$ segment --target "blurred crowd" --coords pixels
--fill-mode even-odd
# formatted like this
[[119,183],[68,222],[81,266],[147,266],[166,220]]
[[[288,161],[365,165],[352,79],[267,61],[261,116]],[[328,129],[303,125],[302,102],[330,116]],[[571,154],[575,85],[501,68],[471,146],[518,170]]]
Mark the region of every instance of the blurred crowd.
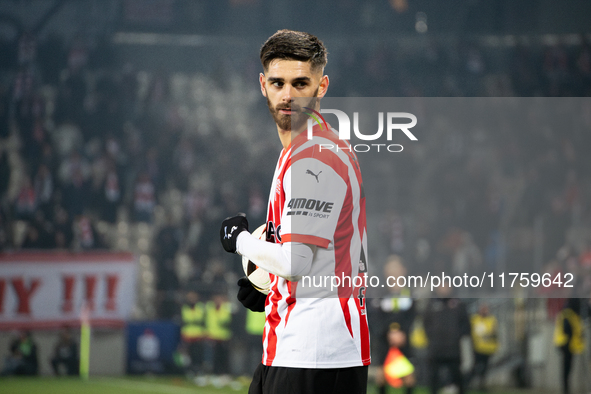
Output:
[[[0,41],[0,250],[58,250],[135,249],[113,235],[130,225],[150,229],[147,245],[141,252],[149,255],[154,276],[154,317],[182,321],[186,292],[195,291],[202,300],[213,300],[221,291],[231,294],[236,279],[243,274],[239,262],[221,253],[217,228],[225,216],[245,211],[253,229],[265,221],[268,188],[279,147],[262,98],[257,95],[254,59],[243,59],[253,74],[227,64],[212,73],[195,69],[195,75],[180,75],[173,70],[150,70],[122,59],[118,48],[105,39],[91,44],[81,36],[68,43],[55,36],[39,38],[25,32],[14,41]],[[464,272],[466,267],[498,267],[499,262],[531,258],[540,246],[540,259],[546,270],[591,271],[591,162],[587,151],[591,143],[591,115],[583,116],[587,128],[539,129],[521,134],[504,131],[483,137],[477,133],[457,131],[443,144],[397,158],[396,165],[384,170],[404,186],[393,191],[393,209],[380,217],[373,243],[376,273],[389,254],[402,255],[409,270],[419,270],[428,263]],[[591,46],[583,38],[578,45],[517,46],[491,49],[473,41],[453,46],[432,42],[423,50],[402,56],[392,44],[371,48],[353,45],[334,54],[327,71],[331,77],[331,95],[364,97],[591,96]],[[420,190],[424,204],[417,204],[411,190]],[[422,185],[419,171],[429,172],[428,185]],[[225,103],[219,114],[211,112],[211,104]],[[190,342],[178,352],[192,353]],[[373,177],[372,168],[366,168],[363,177]],[[435,164],[430,169],[418,164],[429,161]],[[431,206],[433,214],[427,216],[424,206]],[[181,254],[188,265],[178,265]],[[541,236],[541,246],[533,240]]]
[[[0,41],[0,150],[1,172],[0,246],[1,250],[38,249],[90,250],[99,248],[120,249],[132,248],[108,236],[117,225],[145,223],[151,229],[148,250],[153,262],[159,294],[177,290],[183,283],[215,280],[229,272],[240,273],[240,267],[221,254],[216,242],[218,222],[231,212],[246,212],[253,227],[264,221],[267,188],[278,147],[267,137],[263,99],[251,98],[257,81],[235,65],[225,64],[210,74],[195,69],[195,75],[181,77],[172,70],[143,70],[118,56],[118,49],[105,39],[90,43],[81,36],[67,43],[54,35],[41,39],[25,32],[15,41]],[[506,259],[518,259],[533,252],[533,242],[505,246],[501,236],[501,227],[534,229],[535,220],[543,220],[543,263],[589,266],[590,236],[569,243],[567,235],[573,225],[589,229],[591,222],[589,162],[585,151],[591,140],[588,129],[546,129],[516,133],[506,129],[485,137],[468,129],[449,134],[442,149],[436,137],[421,151],[398,156],[386,175],[407,186],[393,192],[394,203],[377,227],[382,239],[374,245],[380,258],[392,253],[403,255],[413,268],[428,260],[437,265],[462,267],[486,264],[493,268],[504,252]],[[591,49],[583,36],[579,45],[516,46],[499,49],[466,42],[453,46],[433,42],[411,55],[388,44],[371,49],[353,45],[335,54],[327,71],[332,76],[331,91],[332,96],[590,96],[591,90]],[[409,191],[417,188],[421,172],[428,171],[425,157],[435,164],[423,194],[433,199],[416,205]],[[238,95],[242,108],[221,108],[222,115],[210,116],[211,102],[227,100]],[[185,278],[177,278],[179,253],[189,256],[190,266]],[[435,216],[426,218],[421,207],[434,205]],[[519,195],[506,185],[521,184]],[[231,113],[246,118],[230,123]],[[371,179],[374,168],[368,168],[365,177]],[[243,61],[255,71],[251,58]]]
[[[155,229],[150,251],[157,266],[158,280],[175,282],[171,269],[179,250],[188,252],[193,266],[191,275],[198,279],[208,268],[210,260],[225,262],[214,241],[217,224],[228,213],[245,211],[254,226],[264,221],[267,186],[278,149],[268,138],[260,142],[266,114],[261,110],[248,125],[254,130],[234,134],[229,124],[200,111],[199,103],[218,94],[235,95],[234,86],[221,74],[223,70],[239,81],[241,91],[255,90],[255,81],[245,82],[245,72],[228,65],[208,76],[196,70],[200,78],[179,80],[172,70],[146,71],[117,57],[117,48],[103,39],[91,45],[80,36],[67,44],[53,35],[42,40],[26,32],[15,41],[0,41],[0,98],[1,178],[0,245],[2,249],[71,249],[122,248],[103,236],[107,228],[98,223],[147,223]],[[425,243],[447,255],[459,252],[494,259],[499,249],[498,231],[506,204],[499,178],[519,180],[525,185],[512,224],[530,226],[541,214],[554,224],[545,226],[544,260],[552,259],[566,242],[565,235],[572,224],[588,226],[591,222],[589,199],[590,180],[585,149],[591,141],[589,134],[572,128],[557,132],[550,129],[520,133],[502,132],[485,138],[469,131],[454,133],[441,151],[399,157],[390,174],[411,190],[424,155],[437,154],[440,162],[426,191],[436,194],[438,218],[426,224],[412,206],[409,193],[397,193],[396,209],[380,227],[390,246],[388,253],[408,253],[409,245],[424,251]],[[580,45],[567,47],[559,43],[534,49],[521,46],[503,48],[504,66],[496,58],[500,49],[489,50],[474,43],[463,43],[453,48],[435,43],[411,56],[401,56],[390,46],[366,49],[354,46],[336,54],[330,65],[332,96],[485,96],[504,95],[527,96],[589,96],[591,92],[591,51],[584,38]],[[584,260],[587,252],[578,246],[563,253]],[[246,99],[242,111],[265,108],[262,98],[255,105]],[[495,171],[481,156],[494,155]],[[193,108],[181,101],[193,94]]]

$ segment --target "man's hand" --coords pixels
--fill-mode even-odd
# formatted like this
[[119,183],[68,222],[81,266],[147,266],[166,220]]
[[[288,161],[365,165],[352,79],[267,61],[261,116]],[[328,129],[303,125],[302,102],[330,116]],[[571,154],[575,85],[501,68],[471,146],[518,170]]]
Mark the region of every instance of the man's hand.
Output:
[[250,282],[247,277],[243,277],[238,280],[238,286],[240,286],[237,296],[238,300],[242,303],[243,306],[255,312],[264,312],[265,308],[265,303],[267,296],[254,288]]
[[223,247],[227,252],[232,253],[236,253],[236,241],[239,234],[243,231],[248,231],[248,222],[245,216],[246,215],[242,213],[235,216],[226,218],[222,223],[220,231],[220,237]]

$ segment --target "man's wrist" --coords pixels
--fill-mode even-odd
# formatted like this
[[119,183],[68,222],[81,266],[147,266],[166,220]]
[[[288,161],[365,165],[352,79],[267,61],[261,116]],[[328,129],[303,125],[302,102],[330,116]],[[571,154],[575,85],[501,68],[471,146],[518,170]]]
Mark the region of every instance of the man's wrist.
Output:
[[236,253],[240,255],[242,255],[241,249],[242,250],[241,246],[245,241],[245,234],[251,235],[250,234],[247,230],[244,230],[239,233],[236,239]]

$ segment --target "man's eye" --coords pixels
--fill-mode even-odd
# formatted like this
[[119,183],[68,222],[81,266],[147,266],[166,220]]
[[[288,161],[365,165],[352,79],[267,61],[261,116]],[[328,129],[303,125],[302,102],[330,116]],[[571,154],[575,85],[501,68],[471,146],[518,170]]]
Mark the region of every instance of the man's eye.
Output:
[[277,82],[273,82],[272,85],[276,87],[280,88],[284,85],[283,84],[282,82],[275,81]]
[[303,82],[299,82],[294,84],[294,87],[298,88],[302,88],[307,86],[307,83]]

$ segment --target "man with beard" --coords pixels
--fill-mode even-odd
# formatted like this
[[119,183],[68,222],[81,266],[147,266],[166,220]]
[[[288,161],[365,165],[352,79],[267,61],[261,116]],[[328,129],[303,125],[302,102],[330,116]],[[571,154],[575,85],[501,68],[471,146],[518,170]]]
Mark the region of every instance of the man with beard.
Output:
[[[268,296],[255,290],[246,277],[240,280],[238,298],[246,308],[267,313],[263,337],[263,359],[255,372],[249,394],[364,394],[367,388],[367,369],[370,362],[369,339],[363,288],[351,284],[332,289],[310,289],[310,277],[346,277],[352,279],[366,274],[367,239],[364,195],[360,171],[355,155],[347,141],[339,139],[337,133],[324,122],[312,126],[312,136],[308,136],[306,112],[319,114],[319,101],[326,93],[330,81],[323,73],[327,60],[326,48],[318,38],[308,33],[281,30],[269,38],[261,48],[260,56],[264,71],[260,76],[261,93],[265,96],[283,148],[277,164],[269,198],[266,227],[266,240],[260,240],[249,233],[247,218],[242,215],[228,218],[221,224],[220,237],[225,250],[245,256],[259,267],[270,273],[271,287]],[[322,149],[320,142],[339,146],[337,151]]]

